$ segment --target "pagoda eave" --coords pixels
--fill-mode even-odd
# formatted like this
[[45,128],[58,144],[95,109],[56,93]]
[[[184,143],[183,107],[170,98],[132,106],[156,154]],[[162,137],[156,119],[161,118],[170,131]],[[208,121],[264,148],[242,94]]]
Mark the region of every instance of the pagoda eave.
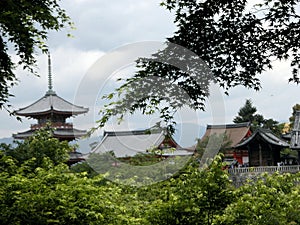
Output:
[[50,114],[54,114],[65,115],[69,117],[71,116],[75,116],[86,113],[88,112],[88,108],[87,110],[81,112],[65,111],[51,110],[35,112],[27,113],[21,113],[15,112],[16,115],[21,116],[27,117],[31,117],[33,118]]
[[[55,129],[53,132],[53,136],[54,138],[63,139],[74,139],[79,138],[87,134],[88,133],[84,130],[72,129]],[[20,132],[16,134],[13,134],[13,138],[18,139],[25,139],[30,137],[34,135],[34,132],[37,130],[28,130],[24,132]]]
[[80,114],[87,113],[89,109],[84,107],[75,105],[54,94],[47,94],[32,104],[28,106],[15,111],[15,114],[21,116],[25,116],[30,117],[40,115],[45,115],[49,113],[63,114],[70,115],[76,115]]

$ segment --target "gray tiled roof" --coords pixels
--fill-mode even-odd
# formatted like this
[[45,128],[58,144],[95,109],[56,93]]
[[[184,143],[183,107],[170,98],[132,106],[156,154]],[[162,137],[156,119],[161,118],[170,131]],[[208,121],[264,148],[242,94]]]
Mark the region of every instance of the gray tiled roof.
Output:
[[[62,137],[61,138],[67,137],[72,138],[78,138],[83,136],[86,135],[86,131],[85,130],[71,129],[60,129],[58,128],[53,131],[53,136],[58,138]],[[13,134],[13,137],[17,139],[24,139],[29,137],[33,135],[35,131],[33,130],[27,130],[29,131],[22,132],[16,133],[18,134]]]
[[53,93],[51,94],[47,94],[32,104],[26,107],[20,109],[15,112],[17,115],[22,116],[31,116],[35,115],[46,114],[52,111],[57,112],[64,114],[76,115],[88,112],[88,108],[86,108],[79,106],[73,104],[56,95],[57,94]]
[[244,122],[242,123],[227,124],[211,125],[207,125],[207,129],[222,129],[237,128],[250,127],[250,122]]
[[253,134],[248,138],[239,144],[234,147],[239,148],[245,146],[253,140],[257,138],[258,136],[262,138],[265,141],[272,145],[279,146],[285,148],[285,147],[289,147],[289,144],[283,140],[274,135],[270,130],[262,129],[257,129],[254,134]]
[[[103,153],[113,151],[117,158],[127,157],[131,157],[139,153],[147,153],[147,151],[154,147],[158,148],[160,144],[165,140],[165,136],[164,131],[158,131],[150,133],[140,130],[142,131],[132,131],[110,132],[105,132],[102,141],[93,149],[91,153]],[[174,152],[168,155],[190,155],[191,153],[187,151],[183,150],[175,150]]]
[[107,132],[104,137],[97,147],[91,152],[96,153],[103,153],[113,151],[116,157],[130,157],[135,155],[138,153],[145,153],[152,147],[158,147],[160,143],[162,143],[165,137],[163,132],[158,133],[146,134],[139,134],[137,135],[133,133],[127,133],[127,135],[124,135],[124,132],[119,135],[114,131],[115,135],[110,135]]

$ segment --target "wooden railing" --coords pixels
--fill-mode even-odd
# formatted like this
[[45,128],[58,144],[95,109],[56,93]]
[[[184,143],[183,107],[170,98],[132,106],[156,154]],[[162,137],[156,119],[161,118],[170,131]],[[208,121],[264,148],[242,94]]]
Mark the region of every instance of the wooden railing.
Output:
[[279,172],[289,172],[293,173],[298,172],[300,171],[300,165],[292,165],[288,166],[274,166],[256,167],[248,167],[232,168],[228,170],[229,174],[235,175],[233,174],[250,173],[265,173],[263,172],[273,173],[278,171]]
[[[68,128],[72,129],[73,128],[73,124],[71,123],[65,123],[58,122],[54,123],[51,123],[51,127],[56,128]],[[32,124],[31,127],[32,130],[41,129],[39,128],[45,127],[46,124]]]

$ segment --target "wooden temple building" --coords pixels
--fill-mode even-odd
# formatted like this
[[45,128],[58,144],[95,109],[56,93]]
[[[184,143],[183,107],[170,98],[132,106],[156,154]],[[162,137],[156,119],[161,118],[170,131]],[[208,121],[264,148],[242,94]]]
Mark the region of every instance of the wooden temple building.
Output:
[[[15,111],[16,115],[25,117],[31,119],[36,119],[37,123],[31,125],[30,129],[24,132],[20,132],[12,135],[16,139],[24,139],[32,136],[35,131],[49,124],[53,130],[53,136],[61,141],[72,141],[85,135],[87,131],[83,130],[75,129],[72,124],[65,121],[71,117],[86,113],[88,112],[88,108],[83,108],[85,107],[75,105],[69,102],[57,95],[53,89],[52,85],[51,62],[50,55],[48,55],[48,90],[44,96],[28,106]],[[82,160],[81,153],[77,152],[75,151],[70,153],[70,158],[68,163],[72,164]]]
[[[247,164],[249,161],[247,148],[243,149],[235,149],[234,147],[241,142],[250,136],[251,136],[250,123],[248,122],[244,122],[246,123],[229,124],[221,125],[207,125],[206,131],[201,140],[202,141],[209,138],[213,135],[217,135],[220,136],[221,134],[225,142],[227,138],[229,142],[229,144],[224,152],[225,160],[225,161],[230,162],[236,161],[240,164]],[[224,143],[220,144],[221,145]]]
[[235,146],[235,150],[248,149],[249,165],[250,167],[257,166],[276,166],[282,161],[280,153],[284,148],[288,148],[289,144],[275,135],[269,130],[259,128],[249,137],[240,143]]
[[[291,146],[286,142],[278,137],[269,130],[259,128],[253,133],[251,132],[250,127],[250,122],[247,123],[228,124],[222,125],[208,125],[205,133],[201,140],[204,140],[212,135],[223,135],[225,141],[225,137],[226,135],[230,144],[226,148],[224,152],[225,159],[224,160],[228,162],[235,162],[240,165],[253,167],[260,166],[275,166],[282,161],[280,151]],[[294,128],[291,143],[294,147],[298,149],[298,152],[300,152],[300,112],[297,120],[296,118],[295,124],[298,124],[298,127]]]
[[[166,158],[174,156],[188,156],[193,155],[194,151],[188,151],[187,149],[183,149],[172,137],[169,137],[163,129],[153,129],[156,127],[151,127],[153,128],[142,130],[120,131],[105,131],[103,137],[101,141],[90,153],[97,153],[102,154],[108,152],[113,152],[116,158],[124,158],[124,159],[132,157],[139,153],[148,154],[151,148],[156,148],[164,151],[161,155]],[[176,150],[169,152],[167,149],[173,148]]]

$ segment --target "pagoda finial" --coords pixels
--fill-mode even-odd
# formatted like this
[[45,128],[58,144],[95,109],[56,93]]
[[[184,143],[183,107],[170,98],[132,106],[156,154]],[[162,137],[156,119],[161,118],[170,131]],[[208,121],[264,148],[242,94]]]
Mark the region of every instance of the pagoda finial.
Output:
[[48,89],[47,94],[55,94],[55,92],[51,89],[53,88],[52,84],[52,80],[51,65],[51,61],[50,52],[48,52]]

